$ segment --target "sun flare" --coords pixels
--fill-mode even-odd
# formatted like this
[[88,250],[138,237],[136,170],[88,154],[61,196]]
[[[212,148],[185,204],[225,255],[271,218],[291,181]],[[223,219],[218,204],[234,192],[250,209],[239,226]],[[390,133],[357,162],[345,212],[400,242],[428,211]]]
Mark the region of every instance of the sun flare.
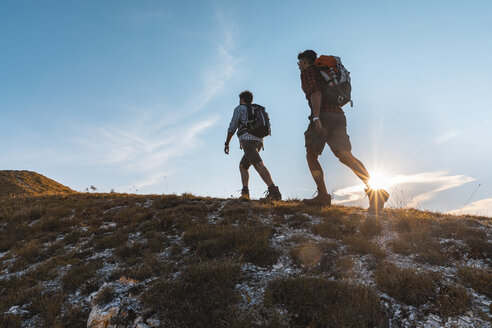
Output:
[[391,176],[379,171],[375,171],[371,176],[368,183],[371,188],[374,189],[386,189],[390,187],[394,184],[394,180]]

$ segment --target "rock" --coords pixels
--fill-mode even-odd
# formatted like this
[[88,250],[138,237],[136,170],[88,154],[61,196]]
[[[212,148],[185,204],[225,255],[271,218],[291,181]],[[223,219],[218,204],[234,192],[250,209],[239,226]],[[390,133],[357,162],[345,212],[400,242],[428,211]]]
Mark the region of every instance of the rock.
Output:
[[18,305],[14,306],[13,306],[9,309],[10,310],[4,313],[6,314],[20,315],[29,314],[29,312],[23,309]]
[[[137,317],[136,312],[138,312],[139,305],[135,298],[129,297],[129,291],[138,281],[124,277],[122,277],[117,281],[109,283],[104,283],[96,293],[91,294],[91,301],[92,309],[87,322],[87,328],[118,328],[129,327],[150,328],[143,321],[141,317]],[[100,293],[107,293],[109,289],[110,293],[106,295]]]
[[157,328],[161,327],[161,324],[160,320],[154,319],[149,319],[148,318],[147,323],[149,326],[149,327],[153,328]]
[[94,306],[89,316],[87,323],[87,328],[109,328],[110,323],[112,318],[119,312],[119,308],[115,307],[112,307],[108,310],[101,309],[97,306]]
[[149,326],[143,323],[139,323],[134,327],[139,328],[150,328]]

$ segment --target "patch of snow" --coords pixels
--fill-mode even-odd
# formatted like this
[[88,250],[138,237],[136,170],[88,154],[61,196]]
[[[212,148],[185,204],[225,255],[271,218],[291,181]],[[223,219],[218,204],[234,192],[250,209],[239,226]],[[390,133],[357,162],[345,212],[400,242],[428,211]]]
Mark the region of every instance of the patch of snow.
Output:
[[103,222],[103,223],[99,228],[99,229],[104,230],[114,229],[117,228],[117,223],[115,222]]
[[467,259],[466,263],[466,266],[473,268],[480,269],[488,269],[489,267],[490,266],[481,259]]
[[103,214],[112,213],[116,213],[126,208],[128,208],[128,205],[118,205],[120,206],[116,206],[111,208],[104,211]]
[[6,312],[3,313],[7,314],[22,315],[29,314],[29,311],[23,309],[18,305],[14,305],[16,306],[13,306]]

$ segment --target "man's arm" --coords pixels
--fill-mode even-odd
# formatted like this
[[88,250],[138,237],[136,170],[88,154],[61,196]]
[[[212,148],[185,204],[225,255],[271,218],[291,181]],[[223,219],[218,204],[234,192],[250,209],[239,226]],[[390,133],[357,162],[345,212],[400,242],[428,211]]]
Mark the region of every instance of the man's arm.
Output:
[[231,139],[238,127],[240,111],[240,106],[236,107],[234,111],[233,116],[229,125],[228,132],[226,139],[224,150],[224,151],[227,155],[229,152],[229,144]]
[[226,139],[224,150],[225,154],[228,154],[229,152],[229,145],[230,141],[232,138],[234,134],[235,133],[228,132]]
[[316,128],[322,128],[321,120],[319,119],[320,115],[321,99],[321,93],[318,91],[314,92],[310,95],[310,101],[312,106],[313,114],[313,120],[315,124]]
[[319,72],[311,69],[309,69],[301,72],[301,82],[302,88],[306,95],[309,101],[310,107],[311,105],[313,123],[314,122],[317,129],[322,129],[321,121],[319,120],[321,105],[322,96],[319,87],[317,79],[317,75],[319,75]]
[[321,100],[321,94],[318,90],[310,95],[310,100],[312,107],[313,113],[313,117],[318,117],[318,119],[320,114]]

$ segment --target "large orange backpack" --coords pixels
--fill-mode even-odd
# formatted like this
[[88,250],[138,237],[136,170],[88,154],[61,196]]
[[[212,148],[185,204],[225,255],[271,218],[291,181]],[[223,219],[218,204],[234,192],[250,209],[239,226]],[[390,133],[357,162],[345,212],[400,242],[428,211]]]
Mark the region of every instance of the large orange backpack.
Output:
[[314,61],[315,67],[316,67],[327,82],[327,86],[324,94],[328,97],[328,100],[332,103],[338,104],[339,106],[343,106],[349,102],[353,108],[353,103],[351,99],[351,82],[350,73],[343,65],[340,58],[336,56],[328,56],[322,55]]

